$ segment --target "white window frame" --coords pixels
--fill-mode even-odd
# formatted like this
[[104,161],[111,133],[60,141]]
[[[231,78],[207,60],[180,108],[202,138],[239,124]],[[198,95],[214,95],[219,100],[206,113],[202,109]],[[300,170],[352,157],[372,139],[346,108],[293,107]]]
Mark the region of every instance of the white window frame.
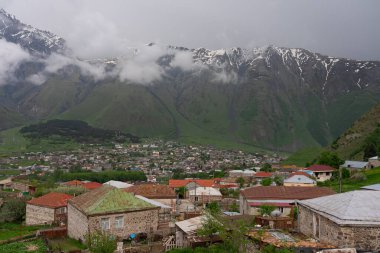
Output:
[[109,230],[110,228],[110,218],[101,218],[100,225],[101,229],[104,230]]
[[120,229],[123,228],[124,224],[124,216],[116,216],[115,219],[115,227],[116,229]]

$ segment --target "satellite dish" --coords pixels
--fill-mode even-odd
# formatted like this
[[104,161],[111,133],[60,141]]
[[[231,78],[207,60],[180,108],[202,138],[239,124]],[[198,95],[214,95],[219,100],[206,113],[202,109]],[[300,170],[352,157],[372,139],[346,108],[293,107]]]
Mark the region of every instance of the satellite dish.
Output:
[[280,217],[282,215],[281,211],[277,210],[275,210],[271,212],[271,216],[274,217]]

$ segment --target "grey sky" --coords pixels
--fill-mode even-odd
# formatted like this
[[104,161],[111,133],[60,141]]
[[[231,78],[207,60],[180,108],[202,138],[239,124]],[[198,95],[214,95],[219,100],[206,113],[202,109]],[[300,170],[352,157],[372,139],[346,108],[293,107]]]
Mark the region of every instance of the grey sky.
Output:
[[262,0],[137,0],[53,0],[0,0],[0,6],[23,21],[36,27],[51,31],[63,37],[79,56],[88,58],[120,55],[129,47],[151,42],[195,48],[202,47],[213,49],[238,46],[247,48],[271,44],[286,47],[298,47],[334,56],[351,58],[380,60],[380,0],[284,0],[280,1]]

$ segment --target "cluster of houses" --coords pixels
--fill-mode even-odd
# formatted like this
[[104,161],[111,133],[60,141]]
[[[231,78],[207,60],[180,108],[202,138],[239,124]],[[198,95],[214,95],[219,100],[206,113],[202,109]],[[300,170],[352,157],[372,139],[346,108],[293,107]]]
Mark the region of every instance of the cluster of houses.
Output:
[[[276,228],[276,219],[282,218],[289,222],[289,227],[317,240],[339,248],[350,247],[368,251],[380,251],[380,184],[363,187],[361,190],[337,194],[331,188],[317,186],[317,182],[330,180],[336,169],[325,165],[313,165],[306,168],[287,167],[277,168],[275,172],[267,172],[256,170],[231,170],[226,178],[200,179],[170,179],[167,185],[155,183],[129,183],[112,180],[102,184],[95,182],[74,180],[61,184],[67,187],[81,187],[86,190],[81,195],[75,196],[63,193],[54,192],[29,200],[26,207],[26,225],[51,224],[66,227],[68,237],[84,241],[88,233],[98,230],[103,230],[114,235],[118,239],[126,239],[136,234],[158,234],[168,239],[165,243],[171,247],[188,247],[197,241],[196,231],[201,227],[207,217],[202,215],[207,205],[213,202],[219,203],[226,216],[239,215],[265,218],[268,222],[269,227]],[[239,209],[232,212],[227,208],[223,208],[223,204],[228,198],[222,194],[224,189],[239,191],[239,199],[232,199]],[[374,157],[364,164],[347,161],[344,166],[352,170],[369,169],[380,164],[378,157]],[[0,183],[1,189],[14,189],[18,187],[22,191],[33,191],[31,186],[3,179]],[[262,210],[263,206],[271,206],[274,211],[268,216],[263,217]],[[273,179],[271,185],[263,187],[262,183],[265,178]],[[277,186],[274,177],[282,176],[283,182]],[[246,182],[242,185],[237,182],[240,177]]]
[[[33,152],[14,157],[0,158],[0,169],[9,167],[9,165],[15,167],[19,166],[20,174],[28,175],[37,171],[40,173],[52,172],[58,168],[67,171],[72,168],[79,168],[85,170],[96,172],[115,169],[137,170],[142,171],[146,174],[150,182],[156,182],[157,178],[171,176],[173,168],[184,171],[189,174],[199,172],[208,172],[212,170],[218,170],[226,168],[241,167],[254,168],[265,162],[278,163],[281,159],[274,155],[247,154],[241,151],[226,150],[222,150],[212,147],[181,145],[172,141],[165,142],[161,141],[152,141],[151,143],[123,145],[117,144],[113,147],[107,147],[96,145],[87,145],[78,150],[67,152],[61,151],[42,153],[44,152]],[[25,162],[35,162],[39,165],[23,166]]]

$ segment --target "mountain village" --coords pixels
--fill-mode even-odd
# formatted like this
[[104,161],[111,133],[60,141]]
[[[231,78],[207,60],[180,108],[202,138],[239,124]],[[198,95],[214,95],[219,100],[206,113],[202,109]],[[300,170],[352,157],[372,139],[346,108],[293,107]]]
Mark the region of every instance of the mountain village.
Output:
[[[71,240],[85,246],[89,235],[101,232],[112,236],[117,242],[116,252],[163,252],[181,248],[196,247],[217,244],[226,239],[216,230],[207,236],[198,233],[212,219],[221,219],[229,225],[243,221],[248,229],[241,235],[247,238],[246,247],[252,251],[258,250],[264,245],[313,251],[327,251],[337,248],[354,248],[361,251],[380,251],[380,245],[376,239],[380,236],[378,208],[380,195],[380,184],[363,186],[358,190],[337,193],[334,189],[322,185],[337,176],[338,168],[318,164],[302,167],[283,165],[281,156],[275,155],[263,155],[217,149],[211,147],[181,145],[175,142],[153,141],[148,143],[107,146],[94,145],[72,152],[26,153],[22,155],[1,158],[0,205],[5,206],[16,199],[24,204],[22,227],[16,228],[12,235],[2,240],[1,244],[33,238],[43,238],[52,252],[58,252],[58,245],[66,240]],[[339,167],[353,174],[373,170],[380,165],[379,157],[372,157],[367,162],[346,161]],[[82,175],[101,175],[112,171],[143,174],[142,179],[118,180],[118,174],[110,174],[106,177],[96,177],[92,182]],[[56,174],[77,176],[78,178],[65,181]],[[12,215],[5,214],[3,219],[13,220]],[[215,209],[219,210],[215,217],[209,214]],[[79,252],[84,249],[73,247],[78,250],[62,252]],[[6,177],[11,170],[13,175]],[[48,179],[56,178],[53,183]]]
[[[131,1],[0,1],[0,253],[380,253],[380,62],[372,48],[378,48],[376,29],[371,28],[378,15],[374,2],[366,12],[360,6],[346,4],[328,10],[336,2],[314,7],[282,1],[248,1],[229,5],[233,1],[134,1],[143,5],[136,12]],[[11,11],[31,24],[22,23]],[[251,2],[262,2],[266,5],[246,5]],[[356,6],[354,14],[345,11]]]

